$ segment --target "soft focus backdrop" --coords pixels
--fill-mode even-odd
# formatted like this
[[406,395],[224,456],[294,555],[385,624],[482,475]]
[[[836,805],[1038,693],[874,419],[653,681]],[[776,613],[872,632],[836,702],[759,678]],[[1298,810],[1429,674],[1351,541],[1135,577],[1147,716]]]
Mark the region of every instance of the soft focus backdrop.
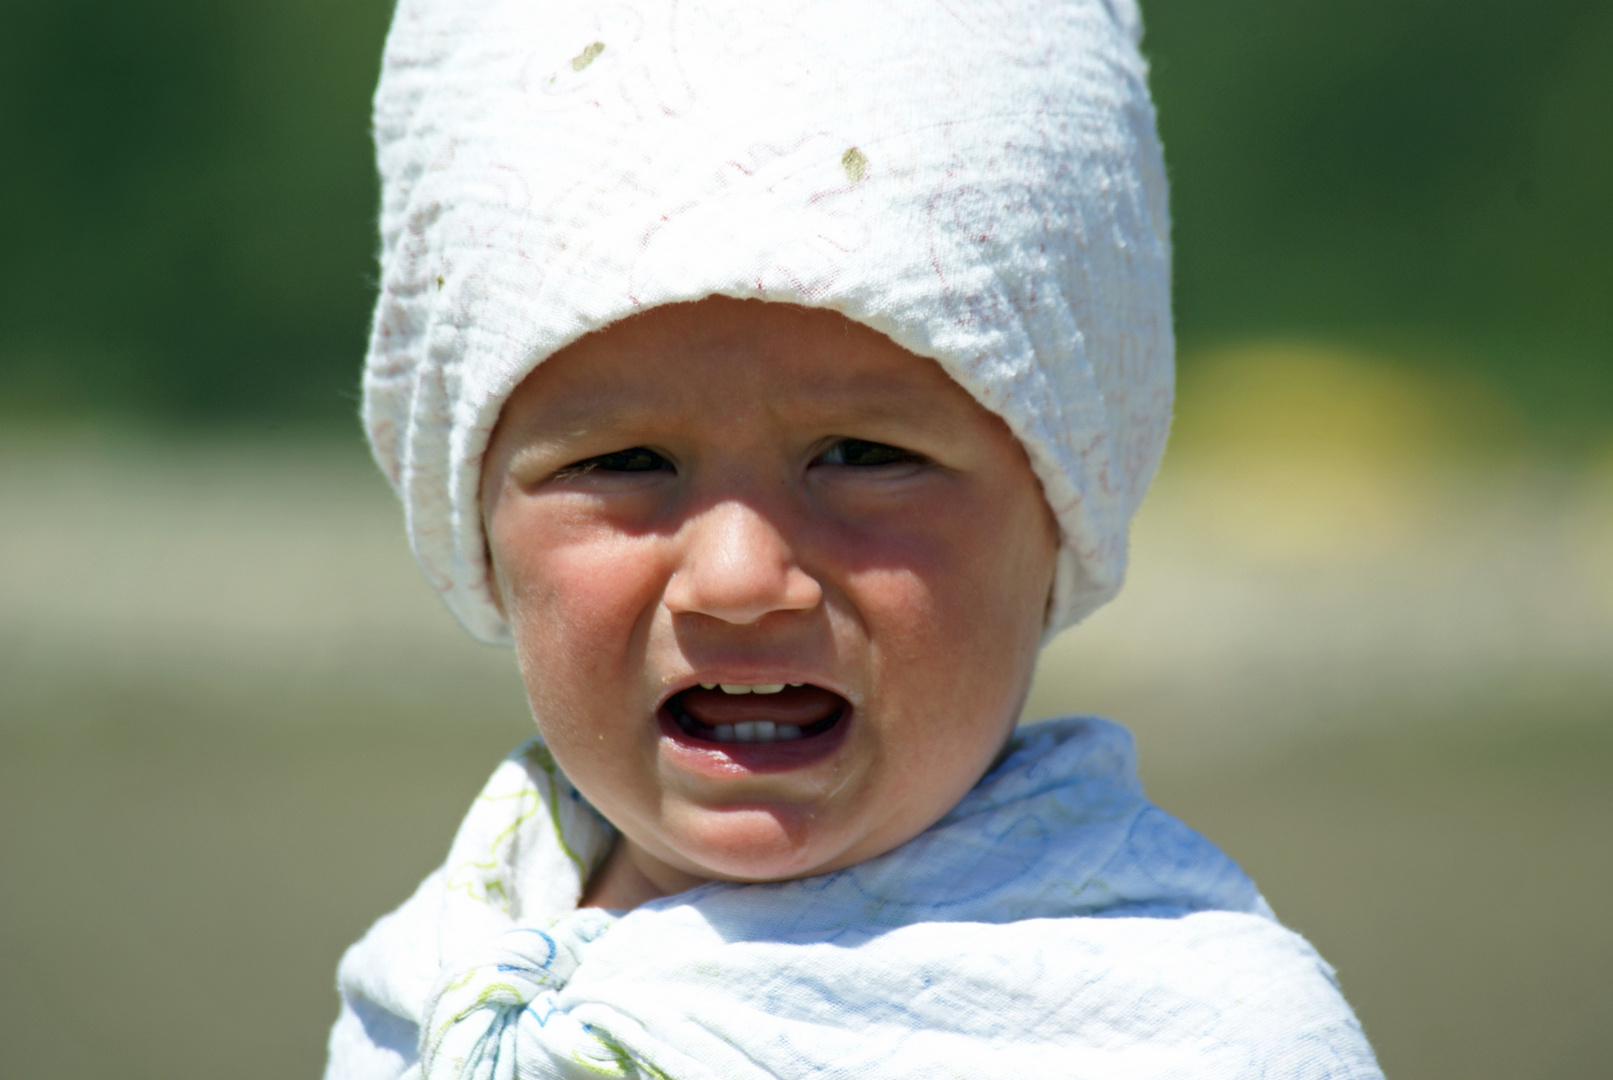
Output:
[[[1144,4],[1176,214],[1182,385],[1172,450],[1136,528],[1133,577],[1120,601],[1050,647],[1026,713],[1101,711],[1133,727],[1153,796],[1245,862],[1277,909],[1330,957],[1395,1080],[1605,1077],[1613,1040],[1613,498],[1613,7],[1604,0],[1156,0]],[[317,1075],[339,951],[435,864],[483,776],[531,728],[510,658],[461,634],[413,569],[392,499],[365,456],[354,417],[375,247],[367,105],[390,7],[379,0],[0,0],[0,599],[0,1038],[7,1075],[100,1078]]]

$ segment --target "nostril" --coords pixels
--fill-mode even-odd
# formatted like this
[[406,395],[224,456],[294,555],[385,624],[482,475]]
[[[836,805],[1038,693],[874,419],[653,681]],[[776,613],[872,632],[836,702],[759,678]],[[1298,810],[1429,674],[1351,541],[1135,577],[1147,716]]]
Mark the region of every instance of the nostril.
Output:
[[801,566],[787,532],[754,506],[732,500],[713,507],[684,523],[679,536],[679,562],[665,588],[664,603],[674,613],[700,613],[734,624],[752,624],[774,611],[807,610],[821,602],[823,591],[818,581]]
[[753,565],[724,572],[720,567],[683,567],[670,578],[663,594],[664,605],[675,614],[702,614],[733,624],[750,625],[775,612],[812,610],[822,601],[823,589],[816,579],[796,565],[772,568]]

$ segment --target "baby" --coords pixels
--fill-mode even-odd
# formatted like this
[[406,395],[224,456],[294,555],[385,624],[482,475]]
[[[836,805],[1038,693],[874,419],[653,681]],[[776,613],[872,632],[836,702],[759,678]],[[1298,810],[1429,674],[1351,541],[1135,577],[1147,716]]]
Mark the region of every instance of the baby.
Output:
[[381,293],[365,381],[365,421],[425,572],[472,634],[513,645],[541,736],[498,768],[461,827],[445,865],[346,954],[327,1078],[669,1077],[673,1078],[1380,1077],[1371,1052],[1322,959],[1275,920],[1250,880],[1218,850],[1144,800],[1123,730],[1080,717],[1016,728],[1041,642],[1114,596],[1123,575],[1128,523],[1160,459],[1172,400],[1168,227],[1163,168],[1129,0],[584,1],[401,0],[388,42],[375,113],[383,188]]

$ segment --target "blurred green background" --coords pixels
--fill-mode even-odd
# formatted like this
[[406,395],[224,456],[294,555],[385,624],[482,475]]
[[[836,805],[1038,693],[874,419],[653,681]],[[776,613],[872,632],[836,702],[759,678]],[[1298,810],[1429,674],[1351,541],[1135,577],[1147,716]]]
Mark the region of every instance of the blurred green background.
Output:
[[[1156,0],[1143,6],[1175,207],[1182,379],[1174,444],[1136,528],[1132,577],[1121,600],[1049,647],[1026,713],[1101,711],[1135,729],[1151,793],[1246,864],[1278,910],[1331,958],[1393,1078],[1604,1077],[1613,1051],[1613,609],[1613,3],[1511,0]],[[353,415],[373,279],[375,189],[366,116],[390,5],[372,0],[0,0],[0,207],[0,693],[0,1073],[71,1078],[316,1075],[340,950],[434,866],[481,779],[530,726],[509,656],[471,644],[418,580],[389,494],[365,456]]]
[[[1604,0],[1360,0],[1347,6],[1310,0],[1159,0],[1146,6],[1156,94],[1174,185],[1178,266],[1177,310],[1185,358],[1214,342],[1297,332],[1377,346],[1410,363],[1444,363],[1479,372],[1527,409],[1537,435],[1578,444],[1613,418],[1613,7]],[[184,423],[347,423],[372,286],[374,188],[366,113],[390,6],[380,0],[138,0],[2,0],[0,13],[0,146],[7,288],[0,295],[0,385],[8,412],[111,413]]]

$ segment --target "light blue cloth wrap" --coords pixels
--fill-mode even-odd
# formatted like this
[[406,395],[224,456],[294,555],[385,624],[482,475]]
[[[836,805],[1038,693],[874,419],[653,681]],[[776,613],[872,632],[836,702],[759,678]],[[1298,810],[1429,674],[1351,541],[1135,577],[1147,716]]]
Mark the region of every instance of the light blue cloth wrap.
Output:
[[[1277,924],[1249,877],[1209,842],[1145,800],[1136,777],[1130,736],[1105,720],[1065,719],[1021,728],[1004,760],[955,809],[922,835],[884,856],[829,875],[767,885],[711,884],[619,915],[573,908],[587,870],[609,847],[610,829],[585,807],[538,744],[512,758],[468,818],[449,865],[351,951],[341,967],[345,1007],[332,1038],[331,1080],[405,1076],[436,1080],[501,1080],[617,1076],[683,1080],[1016,1078],[1381,1078],[1374,1057],[1327,964],[1301,938]],[[549,893],[545,912],[519,896],[522,881]]]

